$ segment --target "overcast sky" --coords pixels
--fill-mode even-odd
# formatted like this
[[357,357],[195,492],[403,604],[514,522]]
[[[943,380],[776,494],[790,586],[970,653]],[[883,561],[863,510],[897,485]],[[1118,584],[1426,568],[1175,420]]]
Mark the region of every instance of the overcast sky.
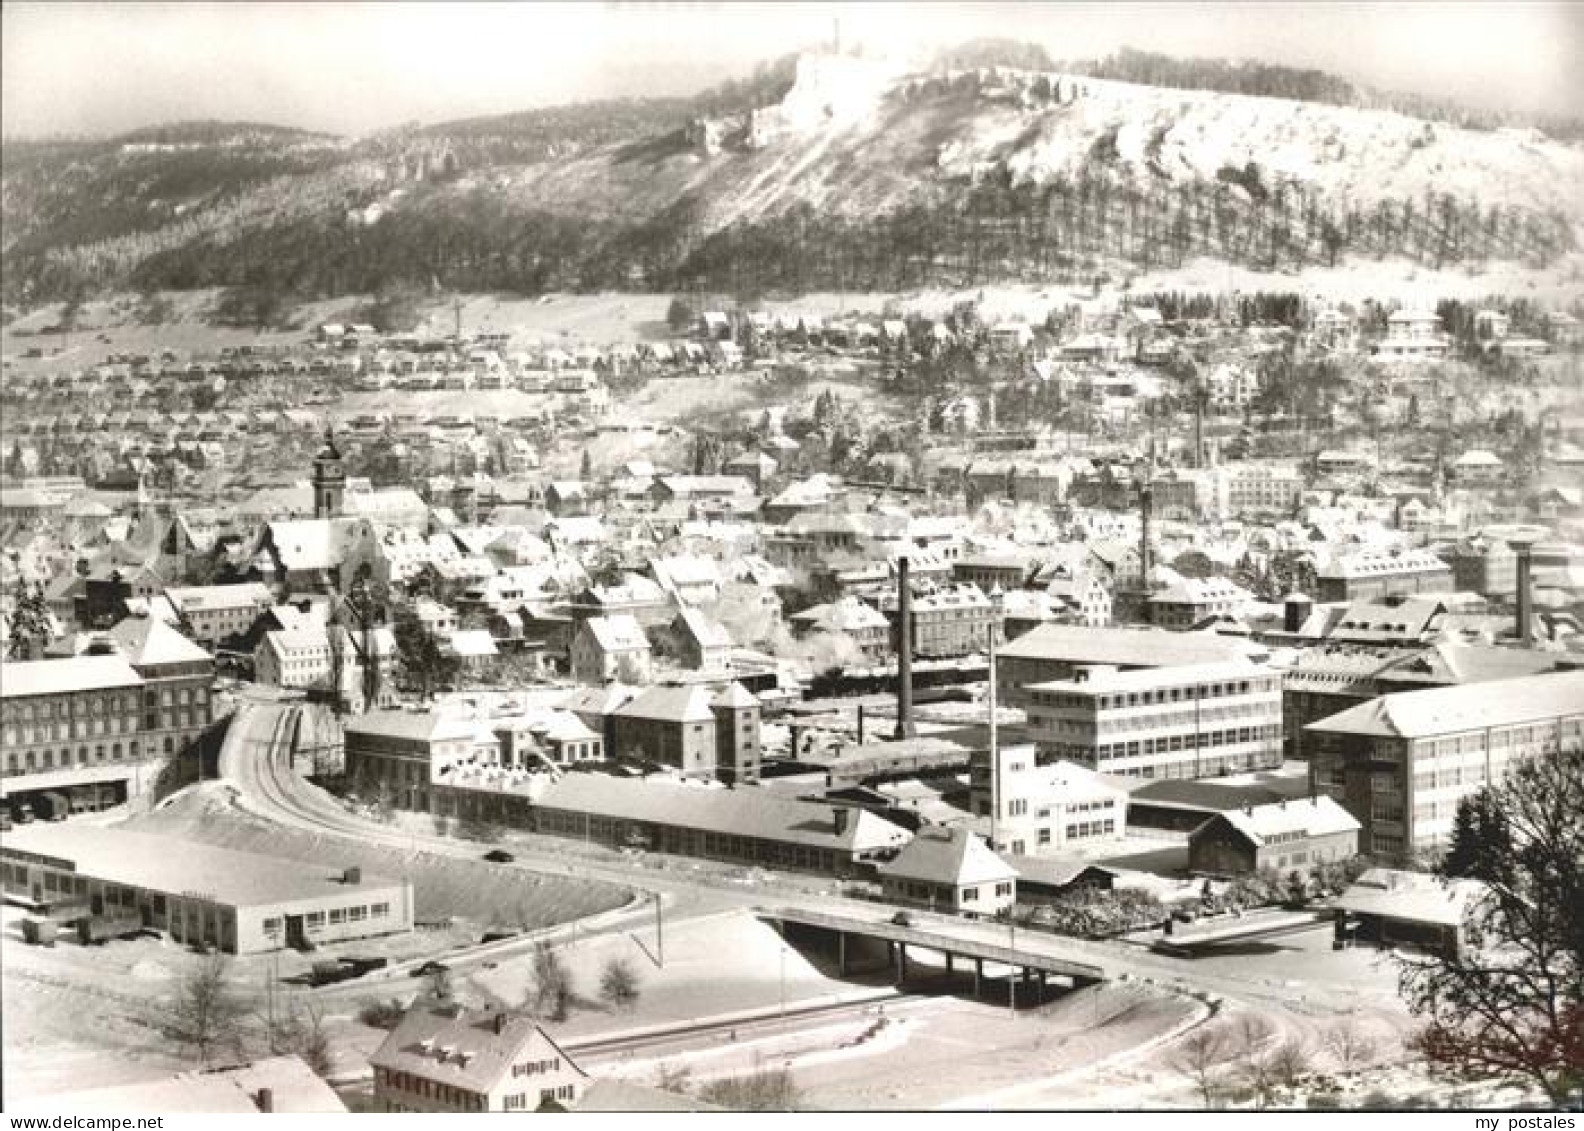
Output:
[[868,51],[907,54],[990,35],[1040,42],[1058,59],[1097,56],[1127,45],[1179,55],[1246,57],[1327,69],[1375,86],[1453,96],[1478,106],[1584,113],[1584,3],[1111,3],[738,4],[732,3],[427,4],[423,3],[5,3],[0,18],[0,128],[7,137],[64,134],[102,135],[161,122],[207,118],[261,121],[355,134],[411,121],[428,122],[598,97],[690,92],[794,49],[828,41],[839,13],[843,39]]

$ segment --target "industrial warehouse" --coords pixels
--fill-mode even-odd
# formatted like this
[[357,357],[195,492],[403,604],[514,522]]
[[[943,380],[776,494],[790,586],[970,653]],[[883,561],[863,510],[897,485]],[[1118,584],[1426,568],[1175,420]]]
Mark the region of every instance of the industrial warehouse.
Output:
[[81,906],[82,914],[168,933],[175,942],[212,946],[235,955],[265,952],[289,946],[305,950],[315,945],[410,930],[414,919],[411,882],[363,874],[356,867],[336,868],[211,847],[196,852],[191,845],[167,837],[91,826],[33,825],[12,830],[0,848],[0,867],[6,900],[44,907]]

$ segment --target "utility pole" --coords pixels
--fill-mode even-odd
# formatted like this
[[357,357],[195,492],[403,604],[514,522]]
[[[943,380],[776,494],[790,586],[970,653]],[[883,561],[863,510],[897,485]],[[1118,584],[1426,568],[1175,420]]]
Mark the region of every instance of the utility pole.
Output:
[[662,969],[664,965],[663,938],[663,898],[661,892],[655,892],[653,896],[655,904],[656,948],[658,963]]
[[[1000,847],[998,839],[1000,810],[1002,802],[1001,771],[998,741],[997,658],[996,649],[999,617],[993,617],[990,626],[988,669],[988,707],[989,711],[988,734],[989,757],[991,761],[991,847],[994,851]],[[999,587],[991,598],[993,605],[999,606]]]
[[[1012,964],[1009,968],[1009,1014],[1012,1019],[1016,1020],[1016,991],[1019,968]],[[1009,949],[1015,953],[1015,923],[1009,910],[1008,924],[1009,930]]]

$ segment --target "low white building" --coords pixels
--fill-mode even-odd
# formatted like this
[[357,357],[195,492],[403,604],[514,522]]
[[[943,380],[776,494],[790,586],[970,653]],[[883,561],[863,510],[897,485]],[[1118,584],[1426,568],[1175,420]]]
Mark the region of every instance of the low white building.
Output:
[[[975,817],[994,817],[993,848],[1017,855],[1051,855],[1076,845],[1122,839],[1126,833],[1128,791],[1104,775],[1065,760],[1039,765],[1033,744],[1013,744],[999,749],[1000,779],[994,777],[989,752],[976,756],[973,764],[971,802]],[[993,802],[999,789],[999,805]]]

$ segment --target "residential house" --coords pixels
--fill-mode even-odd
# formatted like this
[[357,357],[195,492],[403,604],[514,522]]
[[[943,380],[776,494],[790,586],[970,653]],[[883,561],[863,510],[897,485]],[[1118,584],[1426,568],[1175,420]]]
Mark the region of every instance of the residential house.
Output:
[[1017,872],[977,835],[962,827],[924,826],[893,859],[877,867],[885,900],[976,918],[992,918],[1013,908],[1016,902]]
[[1357,854],[1360,823],[1330,796],[1317,796],[1220,813],[1193,831],[1188,839],[1189,869],[1196,874],[1227,876],[1252,874],[1259,871],[1306,872],[1321,864],[1347,859]]
[[1252,595],[1225,577],[1192,578],[1179,576],[1164,588],[1151,592],[1146,602],[1147,616],[1150,623],[1162,628],[1175,629],[1190,628],[1210,618],[1241,617],[1254,599]]
[[531,1112],[543,1109],[560,1110],[574,1107],[588,1084],[588,1076],[534,1019],[495,1008],[471,1009],[455,1003],[422,999],[414,1003],[370,1058],[374,1084],[374,1104],[379,1111],[400,1113]]
[[884,662],[891,653],[891,630],[889,621],[871,605],[854,596],[845,596],[832,603],[814,606],[790,617],[794,630],[804,636],[820,633],[840,634],[850,637],[872,663]]
[[730,634],[719,622],[698,608],[684,606],[671,624],[670,630],[681,664],[688,669],[698,671],[726,672],[731,670],[733,642]]
[[166,594],[182,620],[183,625],[193,640],[212,650],[224,642],[246,635],[256,621],[274,603],[268,587],[258,583],[167,588]]
[[[1002,634],[1001,610],[975,585],[952,585],[913,595],[911,601],[912,624],[910,632],[914,654],[921,658],[946,658],[988,651],[993,633],[998,639]],[[894,640],[900,630],[899,613],[896,594],[888,589],[881,600],[881,609],[892,623]]]
[[572,639],[570,659],[572,675],[579,682],[595,684],[618,679],[628,683],[647,684],[652,678],[651,646],[639,622],[628,613],[610,616],[594,616],[582,621]]

